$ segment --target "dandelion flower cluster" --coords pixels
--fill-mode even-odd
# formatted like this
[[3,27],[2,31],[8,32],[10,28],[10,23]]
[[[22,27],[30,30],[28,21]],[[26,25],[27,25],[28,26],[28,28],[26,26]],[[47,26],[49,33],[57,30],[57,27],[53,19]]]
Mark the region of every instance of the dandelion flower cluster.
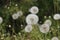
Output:
[[34,6],[33,7],[29,9],[29,12],[33,13],[28,15],[27,14],[26,20],[27,26],[25,28],[25,32],[28,32],[32,31],[32,25],[34,25],[38,23],[39,19],[37,15],[36,15],[39,11],[38,7]]
[[23,12],[21,11],[18,12],[12,15],[12,17],[14,20],[18,19],[18,17],[23,15]]
[[40,31],[43,33],[45,33],[49,32],[51,24],[52,24],[51,19],[50,21],[49,19],[45,21],[44,24],[43,23],[40,27]]

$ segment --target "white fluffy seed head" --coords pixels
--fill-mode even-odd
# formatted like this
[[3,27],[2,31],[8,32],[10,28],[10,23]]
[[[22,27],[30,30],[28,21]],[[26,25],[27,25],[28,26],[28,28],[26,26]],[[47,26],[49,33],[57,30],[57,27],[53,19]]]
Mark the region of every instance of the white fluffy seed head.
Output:
[[34,14],[29,14],[26,18],[26,23],[29,24],[34,25],[32,24],[37,24],[39,20],[38,16]]
[[45,21],[44,24],[48,24],[46,25],[51,26],[52,23],[51,20],[49,20],[49,19]]
[[0,19],[0,24],[3,22],[3,18],[1,16]]
[[25,28],[25,32],[29,32],[28,33],[32,31],[32,25],[27,25]]
[[52,17],[56,20],[59,20],[60,18],[60,14],[56,14]]
[[15,6],[18,6],[18,4],[15,4]]
[[49,32],[50,27],[48,25],[44,24],[40,26],[40,30],[42,33],[46,33]]
[[30,12],[33,14],[37,14],[39,11],[38,7],[34,6],[30,8],[29,11]]
[[4,39],[4,37],[1,37],[1,39]]
[[11,27],[11,25],[8,26]]
[[10,7],[7,8],[10,9]]
[[22,16],[23,14],[23,12],[22,11],[18,11],[17,14],[18,16]]
[[51,18],[51,16],[48,17]]
[[59,40],[58,37],[53,37],[52,40]]
[[45,20],[47,17],[48,16],[44,16]]
[[12,17],[14,20],[18,19],[19,15],[17,15],[16,13],[12,15]]

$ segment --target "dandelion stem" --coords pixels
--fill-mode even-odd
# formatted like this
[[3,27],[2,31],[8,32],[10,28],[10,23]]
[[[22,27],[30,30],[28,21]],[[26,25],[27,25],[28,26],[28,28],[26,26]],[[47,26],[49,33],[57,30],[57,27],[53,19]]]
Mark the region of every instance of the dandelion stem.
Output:
[[57,28],[58,26],[57,30],[58,32],[57,33],[59,36],[59,21],[57,21]]
[[44,34],[44,40],[46,40],[46,34]]

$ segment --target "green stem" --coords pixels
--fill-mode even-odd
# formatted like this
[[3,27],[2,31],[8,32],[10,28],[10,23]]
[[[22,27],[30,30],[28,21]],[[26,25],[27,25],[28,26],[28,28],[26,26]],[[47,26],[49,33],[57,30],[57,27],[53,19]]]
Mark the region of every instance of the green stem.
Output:
[[44,40],[46,40],[46,34],[44,34]]
[[57,30],[58,30],[57,34],[59,35],[59,21],[57,21],[57,28],[58,26]]

